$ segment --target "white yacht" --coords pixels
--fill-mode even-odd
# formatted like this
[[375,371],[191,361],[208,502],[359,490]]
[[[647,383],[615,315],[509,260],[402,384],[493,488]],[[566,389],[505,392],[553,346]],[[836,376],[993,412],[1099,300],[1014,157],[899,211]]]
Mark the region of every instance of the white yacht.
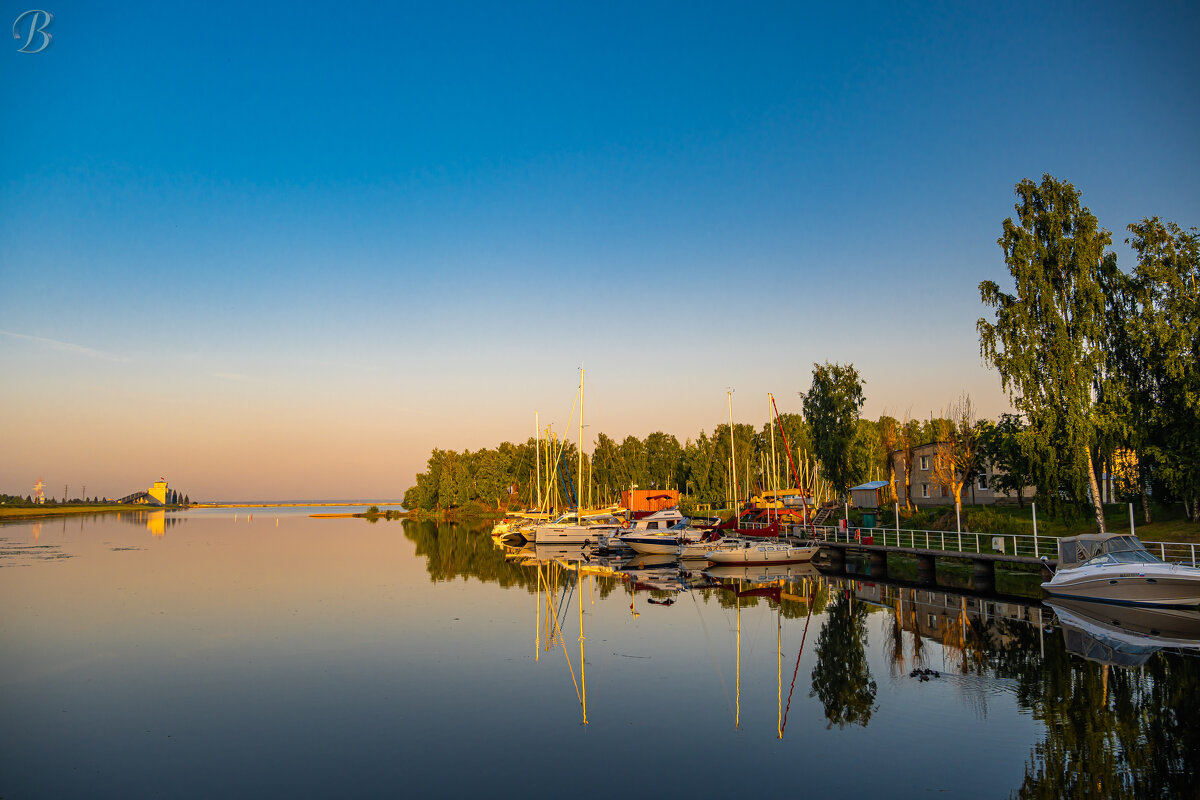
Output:
[[611,536],[620,531],[623,520],[612,514],[585,515],[581,517],[574,513],[568,513],[551,523],[538,526],[532,530],[533,539],[539,546],[549,544],[598,544],[600,536]]
[[1200,569],[1183,565],[1167,563],[1152,555],[1134,535],[1105,533],[1065,537],[1059,540],[1059,558],[1057,570],[1051,580],[1042,584],[1043,590],[1052,595],[1112,603],[1154,606],[1200,606]]
[[754,564],[777,563],[795,563],[811,561],[821,548],[817,544],[796,545],[780,542],[747,542],[740,548],[714,550],[707,553],[706,558],[711,562],[718,564]]

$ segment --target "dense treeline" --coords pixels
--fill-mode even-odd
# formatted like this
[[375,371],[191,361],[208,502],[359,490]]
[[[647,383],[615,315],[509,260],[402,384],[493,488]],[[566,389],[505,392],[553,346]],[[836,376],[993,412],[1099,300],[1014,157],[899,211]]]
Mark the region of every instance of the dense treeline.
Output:
[[[674,436],[657,430],[642,439],[629,435],[619,442],[600,432],[584,457],[583,504],[602,505],[619,501],[621,491],[631,488],[678,490],[693,503],[729,508],[732,479],[730,464],[730,430],[727,422],[682,443]],[[526,442],[463,452],[434,450],[415,484],[403,497],[404,507],[428,511],[463,508],[473,504],[486,508],[528,508],[537,506],[538,444],[532,437]],[[887,415],[876,420],[857,420],[848,450],[848,486],[869,479],[889,479],[888,453],[895,444],[893,431],[903,429],[915,446],[933,441],[943,420],[901,422]],[[771,485],[773,471],[780,487],[793,485],[782,437],[775,427],[773,457],[771,425],[765,423],[759,428],[742,423],[734,425],[733,436],[737,462],[738,496],[742,498]],[[577,448],[572,442],[543,443],[541,464],[542,496],[556,498],[558,507],[573,505],[579,472]],[[814,464],[812,427],[797,414],[780,414],[797,469]]]

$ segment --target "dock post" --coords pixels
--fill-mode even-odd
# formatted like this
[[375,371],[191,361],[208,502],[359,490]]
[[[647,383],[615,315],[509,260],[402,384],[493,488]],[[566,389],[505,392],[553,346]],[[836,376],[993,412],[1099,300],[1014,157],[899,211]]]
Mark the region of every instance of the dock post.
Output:
[[843,572],[845,568],[845,553],[843,549],[839,547],[830,547],[827,551],[829,556],[831,569],[837,573]]
[[990,592],[994,590],[995,586],[995,562],[990,560],[975,560],[973,563],[973,585],[976,592]]
[[936,584],[936,566],[935,557],[931,555],[916,555],[917,563],[918,582],[924,584]]

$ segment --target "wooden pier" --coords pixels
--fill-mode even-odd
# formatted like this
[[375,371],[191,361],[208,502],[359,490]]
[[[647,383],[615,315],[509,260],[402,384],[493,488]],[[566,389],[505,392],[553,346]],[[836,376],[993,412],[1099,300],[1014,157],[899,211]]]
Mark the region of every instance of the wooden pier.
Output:
[[944,550],[847,542],[821,541],[822,554],[829,558],[831,569],[839,573],[844,571],[847,555],[865,555],[870,562],[870,577],[887,579],[887,555],[892,554],[915,558],[917,563],[918,584],[928,586],[936,585],[936,558],[949,558],[970,560],[973,566],[972,577],[975,590],[981,594],[989,594],[995,591],[995,566],[999,564],[1046,567],[1056,567],[1057,561],[1010,554]]

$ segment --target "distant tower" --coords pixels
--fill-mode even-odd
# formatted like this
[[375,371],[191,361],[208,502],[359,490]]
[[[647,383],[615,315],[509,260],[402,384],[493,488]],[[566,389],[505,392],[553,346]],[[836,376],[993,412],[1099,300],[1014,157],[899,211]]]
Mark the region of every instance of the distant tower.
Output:
[[35,503],[40,504],[44,503],[44,484],[40,476],[33,488],[34,496],[33,498]]
[[147,493],[159,505],[167,505],[167,495],[169,488],[166,480],[160,476],[160,479],[154,483]]

